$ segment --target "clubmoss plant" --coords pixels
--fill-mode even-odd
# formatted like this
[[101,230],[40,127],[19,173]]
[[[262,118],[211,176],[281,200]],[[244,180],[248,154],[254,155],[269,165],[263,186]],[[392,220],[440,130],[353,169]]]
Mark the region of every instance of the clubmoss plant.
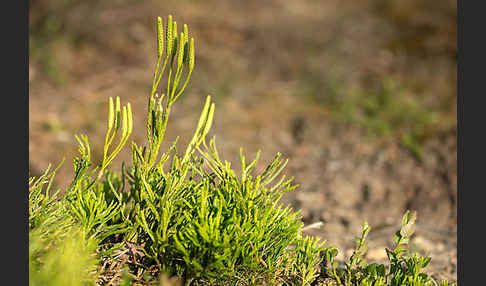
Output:
[[[261,174],[253,174],[259,157],[246,165],[246,158],[241,151],[242,174],[238,176],[231,168],[230,162],[220,160],[214,137],[208,142],[206,138],[212,124],[215,108],[210,96],[207,97],[194,134],[182,155],[178,154],[175,141],[167,152],[160,154],[159,149],[163,140],[171,108],[186,87],[194,66],[194,39],[189,40],[188,26],[184,25],[183,32],[178,35],[176,22],[169,15],[164,40],[161,19],[157,19],[157,63],[148,107],[147,124],[147,145],[142,147],[132,142],[132,166],[127,172],[129,187],[128,195],[121,200],[121,204],[130,205],[123,217],[131,219],[132,223],[125,233],[125,240],[144,245],[143,251],[147,257],[155,262],[162,272],[184,276],[189,280],[194,279],[206,280],[213,283],[246,273],[248,284],[281,279],[299,279],[306,285],[313,279],[320,260],[319,252],[325,249],[322,243],[299,236],[301,225],[299,213],[283,207],[277,203],[283,194],[296,188],[283,176],[276,181],[286,164],[279,153]],[[167,88],[160,86],[160,80],[166,69],[168,74]],[[184,84],[179,88],[183,71],[187,65],[188,70]],[[162,69],[158,69],[163,60]],[[290,251],[291,245],[295,250]]]
[[[30,234],[29,264],[31,285],[84,285],[95,280],[102,284],[141,282],[145,274],[180,277],[186,285],[309,285],[325,274],[333,278],[335,283],[349,285],[430,285],[428,276],[418,272],[431,261],[420,256],[403,256],[412,231],[415,215],[405,214],[402,229],[396,236],[396,249],[388,250],[391,266],[387,275],[381,265],[365,265],[362,259],[366,236],[370,229],[367,224],[363,224],[363,233],[345,271],[338,271],[334,259],[338,252],[336,248],[327,246],[319,238],[303,236],[300,212],[278,202],[285,193],[296,189],[292,178],[288,179],[282,172],[288,162],[278,153],[262,172],[256,172],[260,151],[254,160],[248,161],[240,148],[241,173],[237,174],[231,167],[231,163],[222,159],[217,150],[215,137],[207,139],[215,114],[215,104],[207,96],[192,138],[182,153],[177,152],[177,138],[165,152],[160,152],[172,107],[188,85],[195,63],[195,47],[187,25],[183,25],[182,32],[178,35],[178,25],[169,14],[165,27],[161,18],[157,18],[157,40],[156,63],[151,91],[148,97],[145,144],[130,143],[132,160],[129,166],[123,163],[121,173],[110,169],[112,162],[126,144],[133,128],[133,120],[130,102],[123,106],[119,97],[108,99],[108,119],[102,159],[98,164],[92,163],[91,150],[87,135],[76,136],[79,146],[79,157],[74,158],[74,173],[72,182],[62,195],[58,192],[51,196],[49,191],[56,170],[29,180],[29,222]],[[121,265],[119,273],[107,274],[105,264]],[[123,254],[132,253],[131,259],[120,260]],[[167,85],[161,83],[163,74],[167,74]],[[133,249],[140,249],[143,255],[133,255]],[[323,262],[331,262],[331,267],[323,266]]]
[[[384,286],[388,285],[393,286],[403,285],[410,286],[434,286],[439,284],[432,277],[422,271],[430,262],[432,258],[422,256],[416,253],[411,253],[408,249],[408,244],[415,228],[416,212],[411,212],[407,211],[403,216],[401,229],[395,233],[394,237],[395,247],[392,249],[386,249],[389,265],[373,263],[368,264],[364,258],[367,247],[365,239],[371,229],[365,220],[362,226],[362,235],[357,239],[355,249],[349,260],[349,263],[345,263],[345,270],[340,272],[337,268],[337,263],[334,263],[332,255],[336,256],[337,252],[330,251],[327,260],[331,262],[331,269],[325,268],[324,271],[333,281],[326,285],[349,285],[372,286]],[[448,281],[442,280],[441,285],[449,285]],[[452,282],[451,286],[458,285]]]
[[98,261],[95,251],[98,246],[95,240],[86,238],[76,221],[70,214],[65,200],[57,196],[59,192],[53,195],[48,195],[57,168],[50,172],[50,167],[38,178],[30,177],[29,184],[29,285],[84,285],[95,282]]

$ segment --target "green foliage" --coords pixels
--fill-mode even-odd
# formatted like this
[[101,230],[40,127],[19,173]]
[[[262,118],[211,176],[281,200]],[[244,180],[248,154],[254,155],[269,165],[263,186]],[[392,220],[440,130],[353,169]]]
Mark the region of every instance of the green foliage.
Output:
[[330,80],[324,83],[309,72],[302,81],[303,85],[302,89],[305,93],[319,96],[316,100],[326,105],[330,106],[333,118],[343,123],[356,125],[364,128],[371,137],[396,139],[401,145],[409,150],[414,157],[420,160],[422,152],[422,142],[428,137],[436,133],[441,114],[437,111],[428,109],[424,106],[420,99],[410,95],[409,90],[400,82],[391,78],[384,79],[376,88],[356,87],[345,86],[343,80]]
[[38,178],[30,178],[29,183],[29,285],[86,285],[86,283],[93,283],[98,262],[95,252],[97,246],[94,240],[86,238],[67,209],[66,201],[62,199],[57,199],[56,195],[49,196],[49,190],[56,171],[50,172],[49,167],[44,174]]
[[438,114],[423,107],[416,99],[407,96],[405,89],[396,82],[391,79],[386,79],[375,92],[359,89],[350,92],[349,96],[338,103],[338,111],[344,120],[352,123],[356,123],[366,128],[372,135],[381,136],[386,136],[390,135],[399,138],[402,145],[410,150],[415,157],[420,158],[421,154],[421,142],[431,131],[438,118]]
[[92,240],[91,244],[85,245],[79,242],[85,239],[79,230],[70,230],[58,243],[53,244],[53,241],[59,239],[56,235],[60,235],[60,232],[53,233],[52,237],[42,238],[39,232],[33,231],[29,234],[29,285],[84,285],[95,282],[93,272],[97,270],[96,247]]
[[[164,31],[161,17],[157,19],[157,59],[152,88],[148,101],[146,146],[131,142],[132,165],[127,167],[124,162],[120,173],[108,168],[126,144],[133,128],[133,121],[130,103],[122,107],[119,98],[109,99],[107,129],[101,162],[94,164],[91,158],[91,149],[86,135],[76,136],[79,146],[79,156],[74,159],[74,173],[72,182],[62,195],[50,195],[50,188],[56,170],[29,180],[29,262],[31,285],[83,285],[93,282],[100,273],[100,259],[116,262],[116,252],[128,244],[140,247],[146,257],[136,263],[139,271],[155,265],[163,275],[182,277],[187,285],[209,284],[214,285],[309,285],[325,272],[339,283],[366,285],[427,285],[431,279],[419,271],[431,261],[418,255],[404,256],[412,232],[416,214],[405,213],[402,229],[395,235],[396,249],[387,251],[391,266],[387,274],[383,265],[366,265],[362,257],[366,249],[365,239],[370,229],[367,223],[363,223],[363,233],[345,271],[338,270],[335,258],[338,252],[336,248],[325,246],[324,242],[314,237],[303,237],[300,212],[278,202],[282,196],[297,187],[282,172],[287,163],[278,153],[262,172],[256,171],[260,153],[249,163],[240,149],[241,174],[236,174],[228,161],[222,160],[216,147],[216,137],[206,140],[214,119],[215,104],[207,97],[193,136],[183,153],[177,152],[176,139],[166,152],[160,152],[172,106],[183,92],[189,81],[195,62],[194,38],[189,39],[188,25],[183,25],[183,32],[177,34],[177,23],[169,16]],[[129,285],[133,280],[126,266],[120,276],[122,285]],[[164,72],[167,72],[167,85],[159,85]],[[324,259],[332,265],[329,269],[321,263]],[[181,81],[186,68],[185,80]]]
[[[363,224],[361,237],[357,239],[356,247],[350,259],[349,263],[345,263],[345,271],[337,271],[337,263],[333,263],[332,257],[328,257],[327,261],[331,261],[331,269],[325,269],[328,276],[332,278],[338,285],[346,285],[375,286],[387,285],[392,286],[406,285],[413,286],[428,286],[437,285],[437,282],[431,277],[422,271],[431,261],[431,257],[424,257],[416,253],[410,253],[408,249],[408,244],[415,227],[416,213],[407,211],[403,216],[401,229],[394,235],[395,249],[386,249],[389,262],[388,266],[381,264],[374,263],[368,264],[363,258],[367,248],[365,239],[371,229],[366,221]],[[449,281],[443,280],[441,285],[449,285]]]
[[[64,197],[73,216],[81,226],[84,234],[94,239],[102,240],[119,232],[121,228],[125,226],[125,222],[114,222],[120,215],[122,208],[121,201],[118,199],[120,196],[112,183],[113,175],[108,173],[106,181],[100,182],[105,170],[124,146],[132,130],[133,124],[130,103],[126,106],[120,107],[120,100],[117,96],[115,107],[112,99],[109,100],[108,123],[108,129],[106,135],[102,162],[92,169],[91,154],[87,135],[75,136],[80,146],[79,149],[80,157],[74,158],[74,178]],[[109,147],[119,130],[120,142],[109,155]]]
[[[166,26],[165,41],[161,22],[158,18],[158,35],[157,64],[148,108],[147,123],[147,147],[132,143],[133,166],[128,170],[127,175],[130,188],[127,195],[121,200],[122,204],[130,206],[124,216],[133,222],[126,231],[125,239],[144,245],[145,255],[154,261],[163,272],[216,282],[245,273],[248,283],[259,281],[275,281],[286,272],[288,277],[301,275],[301,281],[307,284],[313,279],[319,260],[319,251],[324,249],[323,245],[299,236],[299,231],[302,226],[299,215],[288,207],[283,208],[278,202],[283,194],[296,188],[283,176],[274,183],[286,164],[278,154],[261,174],[253,174],[259,157],[248,164],[241,151],[242,174],[237,176],[229,163],[221,160],[216,147],[214,138],[208,143],[205,138],[211,128],[215,106],[208,95],[192,139],[181,156],[177,153],[175,141],[166,153],[158,154],[164,136],[171,108],[186,86],[194,65],[194,40],[188,41],[188,27],[184,24],[184,31],[177,37],[177,23],[169,16]],[[157,96],[161,76],[168,67],[168,79],[167,88],[161,97]],[[184,85],[176,92],[185,64],[189,68]],[[290,246],[295,247],[292,256],[288,250]],[[157,70],[164,59],[161,71]],[[175,70],[175,78],[170,77]],[[165,50],[165,60],[162,55]]]

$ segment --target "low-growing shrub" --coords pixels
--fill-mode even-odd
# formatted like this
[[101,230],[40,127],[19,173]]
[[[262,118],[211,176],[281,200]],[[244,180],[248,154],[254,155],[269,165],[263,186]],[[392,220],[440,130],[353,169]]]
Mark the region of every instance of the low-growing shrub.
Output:
[[[48,169],[44,175],[29,180],[29,264],[31,285],[84,285],[97,280],[99,284],[119,282],[128,286],[132,280],[144,281],[144,273],[180,277],[186,285],[308,285],[316,282],[318,277],[331,277],[331,283],[350,285],[430,285],[431,278],[418,272],[430,262],[430,258],[402,255],[413,229],[414,215],[405,214],[402,230],[397,235],[397,248],[388,251],[390,262],[389,272],[385,274],[385,265],[363,265],[364,240],[370,228],[365,223],[362,237],[344,272],[336,269],[334,258],[337,254],[337,248],[327,246],[319,238],[302,236],[301,214],[288,206],[283,206],[279,201],[284,194],[295,189],[292,178],[288,179],[281,174],[287,163],[278,153],[262,172],[255,172],[260,152],[254,160],[248,161],[240,149],[241,174],[236,174],[228,161],[222,160],[217,150],[215,138],[206,138],[213,122],[215,104],[207,97],[193,137],[183,153],[179,153],[175,141],[166,152],[160,151],[172,106],[187,87],[195,62],[194,38],[190,39],[187,24],[178,35],[177,23],[169,15],[164,29],[161,17],[157,18],[157,60],[151,93],[148,99],[147,128],[147,141],[144,146],[131,141],[132,164],[127,166],[123,163],[121,173],[110,169],[111,163],[127,143],[133,128],[133,117],[130,103],[122,106],[120,98],[109,99],[107,129],[103,150],[103,159],[98,164],[92,163],[90,146],[87,135],[76,136],[79,146],[79,157],[74,159],[74,174],[72,182],[62,195],[49,193],[55,172]],[[109,274],[104,266],[108,264],[122,266],[118,272]],[[124,253],[132,252],[131,259],[120,260]],[[167,85],[161,85],[160,81],[167,72]],[[133,249],[140,249],[138,255],[133,254]]]
[[95,273],[97,269],[98,259],[95,252],[97,247],[96,241],[86,238],[76,222],[75,218],[71,216],[67,208],[66,201],[49,195],[49,190],[56,171],[51,172],[49,167],[44,174],[37,179],[31,178],[29,182],[29,285],[84,285],[95,282]]
[[[324,272],[333,280],[326,285],[334,285],[336,284],[368,286],[402,285],[413,286],[427,286],[438,285],[436,281],[430,276],[422,271],[430,262],[432,258],[422,256],[416,253],[411,253],[408,249],[408,245],[415,228],[416,212],[412,212],[406,211],[402,219],[402,224],[401,229],[396,232],[394,238],[395,247],[392,249],[385,249],[387,254],[389,265],[373,263],[367,263],[364,258],[367,248],[367,244],[365,240],[371,229],[366,220],[362,226],[362,233],[356,242],[356,246],[349,260],[345,265],[345,269],[338,269],[338,263],[333,259],[337,255],[337,251],[329,251],[326,258],[326,263],[323,264]],[[450,285],[448,281],[444,280],[440,282],[444,286]],[[452,286],[457,284],[452,283]]]

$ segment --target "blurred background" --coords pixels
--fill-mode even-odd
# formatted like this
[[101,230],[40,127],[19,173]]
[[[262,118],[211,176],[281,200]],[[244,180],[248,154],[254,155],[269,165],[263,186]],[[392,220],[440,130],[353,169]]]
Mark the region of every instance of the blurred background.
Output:
[[[300,188],[284,197],[284,202],[302,210],[304,223],[324,222],[320,228],[307,231],[342,249],[341,258],[348,258],[364,219],[372,226],[367,257],[371,260],[383,260],[386,256],[383,246],[389,247],[405,209],[418,210],[417,230],[411,245],[413,249],[433,257],[428,270],[443,278],[456,280],[456,107],[457,21],[455,0],[363,0],[359,1],[319,0],[288,1],[284,0],[192,0],[164,1],[142,0],[30,0],[30,59],[29,140],[30,176],[40,175],[50,164],[56,165],[65,158],[56,180],[57,188],[65,188],[72,178],[72,160],[78,148],[73,134],[88,134],[96,163],[101,156],[106,125],[107,97],[120,96],[123,102],[131,102],[134,110],[134,132],[131,139],[140,144],[145,142],[145,111],[155,65],[155,16],[173,15],[178,24],[186,23],[196,43],[196,66],[186,92],[175,105],[169,124],[166,146],[178,136],[180,149],[190,140],[206,95],[212,95],[216,104],[215,122],[211,134],[216,136],[220,152],[238,170],[238,153],[241,146],[249,159],[262,149],[261,169],[279,151],[290,160],[285,174],[294,177]],[[127,147],[113,166],[120,171],[122,160],[131,161]]]

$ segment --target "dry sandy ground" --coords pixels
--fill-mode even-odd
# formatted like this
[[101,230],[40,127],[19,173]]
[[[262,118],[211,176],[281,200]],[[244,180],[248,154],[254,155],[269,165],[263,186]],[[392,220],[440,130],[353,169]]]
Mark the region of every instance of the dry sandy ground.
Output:
[[[456,280],[456,197],[456,128],[446,129],[424,142],[422,160],[418,161],[394,140],[372,138],[358,126],[336,122],[328,105],[316,103],[303,93],[300,79],[302,75],[315,74],[321,82],[332,76],[352,85],[376,80],[390,74],[403,78],[412,74],[424,82],[421,91],[413,90],[430,102],[449,102],[449,109],[454,110],[455,83],[455,62],[442,55],[454,47],[447,46],[450,41],[436,35],[431,43],[424,41],[422,50],[442,52],[425,55],[426,61],[390,52],[389,44],[397,32],[374,14],[373,1],[363,1],[361,8],[346,1],[265,1],[233,1],[167,1],[164,5],[150,1],[98,7],[97,12],[88,13],[91,1],[75,9],[67,10],[62,35],[72,33],[79,36],[81,43],[73,44],[61,36],[52,40],[52,48],[61,84],[49,77],[39,58],[31,59],[29,152],[32,175],[38,175],[50,163],[55,164],[66,159],[57,176],[57,187],[65,187],[71,178],[73,157],[77,150],[74,134],[84,133],[89,136],[95,159],[100,157],[104,133],[108,96],[119,96],[132,104],[135,118],[133,140],[140,144],[144,139],[144,120],[147,94],[150,87],[154,58],[153,14],[163,16],[172,13],[179,22],[188,23],[196,39],[197,50],[196,69],[186,93],[177,104],[170,120],[167,138],[171,141],[180,135],[179,145],[183,147],[190,137],[206,95],[211,93],[217,105],[212,134],[216,136],[221,154],[237,169],[239,148],[243,147],[248,157],[253,157],[258,149],[262,150],[261,168],[279,151],[290,160],[285,174],[294,176],[299,188],[282,199],[302,211],[305,223],[323,222],[322,227],[309,231],[341,249],[340,259],[348,258],[363,220],[367,220],[372,228],[367,256],[371,260],[383,261],[386,255],[383,247],[391,247],[392,238],[406,209],[418,210],[417,230],[410,247],[433,258],[428,271],[442,279]],[[417,13],[417,23],[441,16]],[[119,171],[121,160],[131,161],[127,149],[114,164]],[[322,89],[317,96],[326,97],[326,89]],[[46,11],[54,8],[37,4]],[[88,15],[88,20],[79,15]]]

